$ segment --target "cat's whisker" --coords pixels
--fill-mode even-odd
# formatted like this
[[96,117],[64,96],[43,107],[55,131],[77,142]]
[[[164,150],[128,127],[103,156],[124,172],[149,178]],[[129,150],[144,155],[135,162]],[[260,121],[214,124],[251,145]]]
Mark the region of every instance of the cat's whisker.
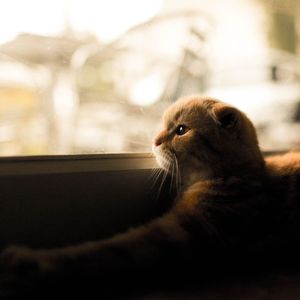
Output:
[[157,175],[159,172],[160,168],[153,168],[151,171],[151,172],[148,178],[147,182],[151,182],[156,179]]
[[158,199],[160,195],[164,184],[168,174],[168,171],[162,169],[163,173],[164,172],[161,183],[157,192],[157,197]]
[[150,188],[151,191],[155,186],[158,181],[158,180],[161,176],[161,175],[164,171],[164,170],[160,168],[156,168],[155,170],[154,168],[152,175],[150,177],[149,181],[152,182]]
[[[171,180],[169,188],[169,193],[171,193],[171,190],[172,192],[174,181],[176,185],[176,171],[174,162],[172,160],[172,165],[171,163],[172,169],[171,176]],[[175,181],[174,179],[175,176]]]
[[176,155],[174,153],[174,159],[176,171],[176,193],[178,194],[180,189],[181,181],[181,177],[179,169],[178,162]]
[[178,165],[178,161],[176,156],[173,152],[174,171],[176,172],[174,172],[175,180],[175,188],[177,195],[179,192],[179,191],[181,183],[181,178]]

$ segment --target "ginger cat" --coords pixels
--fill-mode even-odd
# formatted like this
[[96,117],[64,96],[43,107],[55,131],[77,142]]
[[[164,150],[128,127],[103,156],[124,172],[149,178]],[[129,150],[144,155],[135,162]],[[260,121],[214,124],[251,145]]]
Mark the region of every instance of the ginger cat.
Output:
[[126,286],[131,287],[146,284],[182,284],[182,279],[191,278],[197,281],[211,273],[228,272],[232,269],[254,269],[260,266],[271,266],[287,259],[297,252],[300,239],[300,153],[291,153],[264,159],[259,148],[255,128],[245,114],[232,106],[213,99],[196,96],[191,96],[177,100],[163,115],[163,129],[154,139],[153,150],[159,165],[167,171],[176,170],[175,176],[180,177],[180,188],[172,208],[164,215],[141,227],[135,228],[106,240],[87,242],[83,244],[63,248],[39,250],[17,247],[11,247],[2,252],[0,259],[0,295],[3,290],[9,296],[11,292],[23,295],[31,293],[45,300],[45,295],[63,288],[67,296],[71,291],[86,293],[86,286],[110,293]]

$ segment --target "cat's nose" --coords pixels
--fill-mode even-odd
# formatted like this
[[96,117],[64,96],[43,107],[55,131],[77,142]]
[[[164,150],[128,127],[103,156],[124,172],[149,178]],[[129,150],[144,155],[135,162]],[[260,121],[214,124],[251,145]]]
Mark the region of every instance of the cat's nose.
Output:
[[168,136],[166,131],[162,131],[157,135],[156,136],[153,141],[153,145],[156,147],[160,146],[162,144],[167,140],[167,136]]
[[154,146],[158,147],[159,146],[162,144],[162,138],[160,137],[156,137],[153,141]]

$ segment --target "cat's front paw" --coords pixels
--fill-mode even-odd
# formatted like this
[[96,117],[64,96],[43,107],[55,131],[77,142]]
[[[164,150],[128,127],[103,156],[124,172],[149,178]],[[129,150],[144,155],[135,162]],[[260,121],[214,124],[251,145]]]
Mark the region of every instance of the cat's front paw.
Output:
[[20,275],[35,272],[40,269],[40,258],[37,252],[29,248],[23,247],[11,246],[2,251],[0,255],[0,273],[16,273]]
[[0,253],[0,298],[6,299],[24,291],[28,290],[28,286],[33,286],[39,276],[41,272],[41,265],[40,256],[38,253],[31,249],[23,247],[14,247],[16,246],[7,248]]

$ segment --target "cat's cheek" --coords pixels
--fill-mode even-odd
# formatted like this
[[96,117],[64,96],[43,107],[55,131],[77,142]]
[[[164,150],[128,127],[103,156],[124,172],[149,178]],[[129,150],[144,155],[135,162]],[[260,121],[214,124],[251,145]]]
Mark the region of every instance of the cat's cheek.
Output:
[[181,156],[180,155],[188,152],[191,146],[191,141],[190,137],[176,137],[178,138],[174,139],[172,145],[174,150],[177,155],[177,156]]
[[175,148],[179,149],[177,150],[184,149],[190,145],[194,138],[195,134],[193,129],[189,129],[185,134],[181,135],[175,135],[172,142],[174,148]]

